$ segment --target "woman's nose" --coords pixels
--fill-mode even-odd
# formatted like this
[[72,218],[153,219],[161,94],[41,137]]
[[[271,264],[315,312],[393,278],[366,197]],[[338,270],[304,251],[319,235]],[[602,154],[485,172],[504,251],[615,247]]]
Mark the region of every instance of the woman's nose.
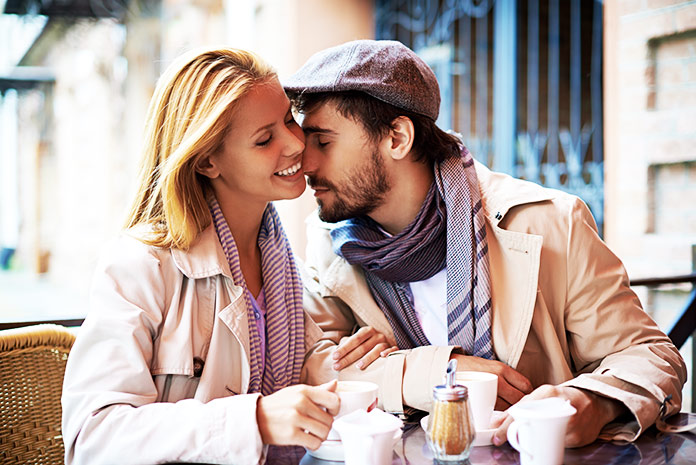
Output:
[[287,136],[287,151],[286,156],[295,156],[300,152],[304,151],[305,147],[305,137],[303,132],[301,128],[295,124],[294,127],[288,127]]

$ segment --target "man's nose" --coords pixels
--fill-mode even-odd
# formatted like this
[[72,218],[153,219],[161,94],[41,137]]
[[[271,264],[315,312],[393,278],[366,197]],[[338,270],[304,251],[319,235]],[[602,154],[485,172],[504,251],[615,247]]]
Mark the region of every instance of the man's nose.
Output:
[[314,150],[313,150],[308,145],[305,149],[303,157],[303,170],[306,175],[310,174],[315,173],[318,167],[318,159],[317,155]]

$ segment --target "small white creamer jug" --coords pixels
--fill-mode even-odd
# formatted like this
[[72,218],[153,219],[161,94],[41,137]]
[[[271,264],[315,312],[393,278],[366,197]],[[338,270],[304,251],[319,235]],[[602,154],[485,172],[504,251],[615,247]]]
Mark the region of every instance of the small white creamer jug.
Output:
[[397,441],[402,437],[402,421],[394,416],[376,408],[369,412],[363,409],[355,411],[334,421],[333,426],[340,436],[343,446],[346,465],[388,465],[392,463],[393,449]]

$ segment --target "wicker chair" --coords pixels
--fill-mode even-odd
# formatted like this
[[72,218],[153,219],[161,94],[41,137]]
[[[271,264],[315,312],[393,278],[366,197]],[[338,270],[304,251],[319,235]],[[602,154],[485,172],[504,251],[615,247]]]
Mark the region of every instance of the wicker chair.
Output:
[[61,431],[61,393],[66,362],[75,336],[64,327],[55,325],[39,325],[0,331],[0,464],[64,464],[64,448]]

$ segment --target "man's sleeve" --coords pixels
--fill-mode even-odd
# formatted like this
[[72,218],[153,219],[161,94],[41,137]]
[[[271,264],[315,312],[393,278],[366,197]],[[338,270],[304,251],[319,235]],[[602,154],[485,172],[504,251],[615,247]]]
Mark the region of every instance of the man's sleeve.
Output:
[[577,199],[570,211],[567,251],[568,295],[565,316],[571,355],[579,376],[563,384],[583,389],[620,401],[633,415],[634,421],[607,425],[600,438],[633,440],[656,421],[662,403],[671,395],[668,414],[678,412],[681,405],[681,390],[686,379],[685,364],[677,349],[640,305],[638,298],[630,288],[626,272],[621,262],[598,236],[593,218],[584,203]]

